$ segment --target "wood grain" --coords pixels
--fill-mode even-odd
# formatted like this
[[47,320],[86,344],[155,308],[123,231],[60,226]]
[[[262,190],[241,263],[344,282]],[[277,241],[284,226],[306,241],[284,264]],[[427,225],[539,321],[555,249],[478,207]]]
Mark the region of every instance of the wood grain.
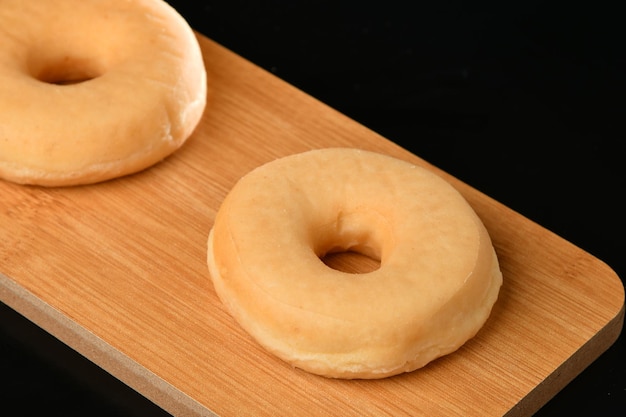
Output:
[[[142,173],[92,186],[50,189],[0,182],[0,299],[174,415],[336,415],[522,416],[532,414],[614,342],[622,329],[624,313],[624,289],[617,275],[603,262],[391,142],[204,37],[199,35],[209,76],[208,105],[203,119],[189,142],[175,154]],[[504,274],[504,285],[491,317],[480,333],[457,352],[412,373],[377,381],[349,381],[325,379],[294,369],[263,351],[228,315],[214,293],[206,265],[206,240],[219,204],[236,180],[254,167],[286,154],[327,146],[351,146],[385,153],[425,166],[446,178],[465,195],[486,225],[492,237]],[[355,269],[354,260],[332,259]]]

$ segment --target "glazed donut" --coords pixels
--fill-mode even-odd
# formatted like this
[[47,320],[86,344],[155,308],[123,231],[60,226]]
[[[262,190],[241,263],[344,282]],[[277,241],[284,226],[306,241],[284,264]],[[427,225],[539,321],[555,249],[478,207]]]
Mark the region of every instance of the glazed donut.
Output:
[[[412,371],[443,355],[453,352],[476,334],[486,321],[498,296],[502,278],[496,254],[484,225],[465,199],[445,180],[423,168],[392,157],[368,151],[345,148],[328,148],[300,153],[274,160],[251,171],[237,182],[221,204],[208,238],[208,267],[215,290],[226,309],[246,331],[266,349],[295,367],[326,377],[375,379]],[[354,274],[330,268],[322,260],[327,253],[353,250],[379,260],[381,266],[370,272]]]
[[0,178],[18,183],[57,186],[93,183],[140,171],[160,161],[180,147],[192,133],[201,117],[206,103],[206,73],[197,38],[185,20],[163,0],[2,0],[0,7],[0,170]]

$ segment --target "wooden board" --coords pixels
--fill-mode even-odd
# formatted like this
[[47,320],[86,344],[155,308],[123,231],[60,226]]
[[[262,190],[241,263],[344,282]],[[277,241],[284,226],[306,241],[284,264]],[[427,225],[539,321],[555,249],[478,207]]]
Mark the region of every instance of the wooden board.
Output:
[[[188,143],[165,161],[139,174],[101,184],[71,188],[49,189],[0,182],[0,299],[31,320],[174,415],[315,415],[358,416],[375,415],[484,416],[532,414],[616,340],[624,322],[624,289],[618,277],[606,264],[492,199],[204,37],[199,35],[209,76],[208,105],[203,120]],[[490,319],[478,335],[459,350],[413,373],[377,381],[330,380],[296,370],[266,353],[229,317],[214,293],[206,265],[206,238],[221,201],[238,178],[262,163],[287,154],[328,146],[349,146],[378,151],[423,165],[445,177],[463,193],[489,228],[505,276],[501,294]]]

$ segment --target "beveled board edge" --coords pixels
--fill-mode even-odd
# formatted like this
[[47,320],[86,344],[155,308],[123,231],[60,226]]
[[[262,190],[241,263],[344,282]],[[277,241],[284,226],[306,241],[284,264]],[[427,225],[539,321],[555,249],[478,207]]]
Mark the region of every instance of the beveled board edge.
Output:
[[537,412],[599,357],[618,339],[623,329],[626,307],[622,300],[622,306],[618,314],[603,327],[598,333],[579,348],[577,352],[564,362],[530,392],[503,417],[523,417],[531,415]]
[[0,300],[17,312],[118,379],[170,413],[177,416],[217,416],[214,413],[195,400],[119,351],[102,339],[57,310],[5,275],[0,272]]

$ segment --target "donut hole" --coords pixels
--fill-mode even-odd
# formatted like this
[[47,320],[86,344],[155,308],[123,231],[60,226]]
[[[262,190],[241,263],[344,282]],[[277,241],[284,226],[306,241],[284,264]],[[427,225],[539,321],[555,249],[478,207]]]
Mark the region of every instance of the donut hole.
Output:
[[356,248],[352,248],[344,250],[336,250],[330,251],[321,256],[320,259],[324,264],[333,269],[343,272],[355,274],[362,274],[372,272],[378,270],[381,265],[380,259],[374,256],[373,257],[369,251],[362,251]]
[[59,85],[69,85],[81,83],[97,78],[103,74],[103,70],[94,60],[69,56],[63,56],[56,59],[50,59],[33,69],[33,76],[38,80],[45,83]]
[[365,210],[350,213],[339,212],[333,221],[317,229],[316,250],[319,259],[330,268],[343,272],[358,274],[362,274],[378,270],[381,266],[382,242],[389,242],[390,231],[386,223],[378,213]]

